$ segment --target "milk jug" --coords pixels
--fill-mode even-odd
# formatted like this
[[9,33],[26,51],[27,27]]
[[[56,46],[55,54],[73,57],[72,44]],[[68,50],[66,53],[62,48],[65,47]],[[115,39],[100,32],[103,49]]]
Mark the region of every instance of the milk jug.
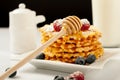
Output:
[[42,15],[40,15],[36,16],[36,12],[26,8],[25,4],[21,3],[20,5],[19,3],[19,8],[14,10],[10,12],[9,13],[9,24],[10,40],[10,51],[13,53],[21,54],[32,50],[36,49],[37,45],[37,24],[45,21],[45,17]]

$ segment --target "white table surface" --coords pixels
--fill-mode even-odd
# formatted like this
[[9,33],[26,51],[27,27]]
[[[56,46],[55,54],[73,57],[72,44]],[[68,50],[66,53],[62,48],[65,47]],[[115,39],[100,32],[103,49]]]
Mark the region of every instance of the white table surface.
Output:
[[[65,76],[69,74],[69,73],[62,72],[49,70],[39,69],[35,68],[35,67],[28,63],[27,64],[23,66],[23,67],[18,70],[18,73],[16,77],[11,79],[9,78],[5,79],[8,80],[53,80],[54,76],[58,75],[62,75]],[[86,73],[85,76],[85,80],[120,80],[120,67],[119,69],[120,64],[120,60],[118,59],[114,59],[110,61],[109,61],[102,70],[98,71],[88,71],[87,75]],[[8,28],[0,28],[0,74],[2,74],[6,68],[16,63],[17,62],[10,59],[11,52],[9,50],[9,32]],[[118,48],[116,49],[109,49],[111,50],[120,51],[120,49]]]

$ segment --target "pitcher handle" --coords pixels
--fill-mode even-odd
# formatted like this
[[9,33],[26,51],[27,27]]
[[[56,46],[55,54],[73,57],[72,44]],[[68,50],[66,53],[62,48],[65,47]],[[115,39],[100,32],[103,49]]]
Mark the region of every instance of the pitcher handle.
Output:
[[44,15],[40,15],[36,16],[36,21],[37,25],[38,23],[42,23],[42,22],[46,21],[46,19]]

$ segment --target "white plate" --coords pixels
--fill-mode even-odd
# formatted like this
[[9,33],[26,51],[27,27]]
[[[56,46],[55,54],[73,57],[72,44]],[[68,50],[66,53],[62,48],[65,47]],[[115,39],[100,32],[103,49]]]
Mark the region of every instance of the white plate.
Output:
[[107,62],[114,56],[119,53],[115,51],[106,50],[106,48],[104,54],[102,57],[98,59],[93,63],[89,65],[83,65],[73,64],[67,63],[56,61],[45,60],[35,59],[31,60],[30,63],[31,64],[37,68],[47,69],[60,71],[65,72],[72,72],[80,70],[80,71],[85,72],[91,70],[98,70],[102,69]]

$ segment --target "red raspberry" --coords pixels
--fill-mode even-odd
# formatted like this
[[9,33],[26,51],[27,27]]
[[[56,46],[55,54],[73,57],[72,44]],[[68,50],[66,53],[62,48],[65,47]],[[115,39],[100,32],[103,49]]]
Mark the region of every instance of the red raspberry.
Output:
[[60,19],[56,20],[53,22],[53,25],[54,31],[59,32],[60,31],[62,27],[61,26],[62,24],[62,20]]
[[90,22],[86,19],[81,19],[82,25],[81,30],[84,31],[88,30],[90,26]]
[[81,71],[77,71],[73,73],[68,77],[71,78],[74,80],[84,80],[84,76],[83,73],[79,72]]
[[84,76],[83,75],[79,75],[75,77],[75,80],[84,80]]

